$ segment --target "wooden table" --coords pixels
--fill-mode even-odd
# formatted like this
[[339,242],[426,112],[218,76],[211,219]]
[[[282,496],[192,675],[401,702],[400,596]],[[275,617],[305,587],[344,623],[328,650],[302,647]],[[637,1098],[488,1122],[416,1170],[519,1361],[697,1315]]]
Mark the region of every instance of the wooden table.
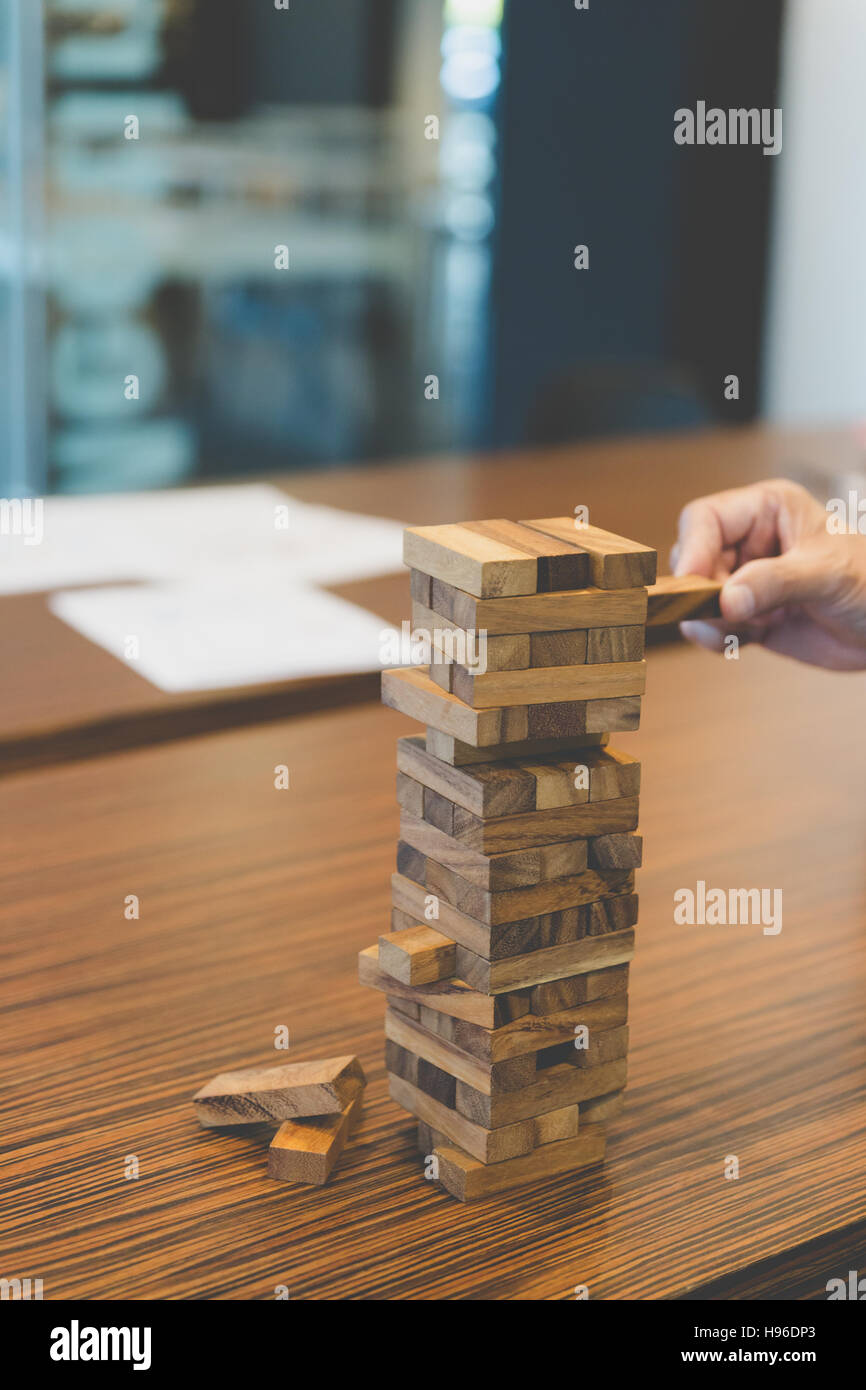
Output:
[[[630,1087],[602,1169],[463,1207],[422,1178],[409,1118],[386,1097],[381,999],[357,986],[355,956],[385,928],[398,816],[394,800],[394,744],[409,722],[372,704],[50,767],[0,780],[3,824],[15,827],[15,845],[3,862],[0,1000],[9,1010],[2,1036],[0,1238],[4,1273],[44,1278],[46,1297],[272,1299],[279,1283],[296,1299],[568,1299],[584,1283],[594,1299],[705,1297],[717,1293],[822,1293],[827,1279],[866,1268],[866,1007],[864,831],[866,819],[865,677],[824,674],[749,650],[736,662],[675,645],[651,651],[643,731],[614,740],[643,757],[641,915],[632,979]],[[326,1189],[290,1188],[266,1178],[266,1134],[201,1131],[188,1099],[199,1084],[224,1067],[281,1059],[272,1044],[278,1025],[290,1027],[293,1058],[358,1051],[369,1074],[365,1122]],[[706,884],[783,889],[783,931],[767,937],[756,927],[674,926],[673,891]],[[291,790],[274,790],[273,768],[287,763]],[[124,919],[126,895],[140,896],[140,920]],[[730,1154],[739,1159],[739,1179],[724,1179]],[[138,1178],[123,1175],[131,1155],[139,1162]]]
[[[762,429],[732,429],[485,456],[458,455],[319,473],[290,475],[272,480],[302,500],[421,524],[476,517],[566,514],[584,502],[597,523],[658,547],[665,563],[680,506],[700,493],[783,473],[825,490],[835,475],[863,467],[859,444],[849,432],[787,432]],[[375,698],[379,682],[372,672],[214,692],[174,695],[159,691],[134,670],[72,630],[48,611],[44,595],[0,598],[0,647],[4,655],[4,679],[0,693],[0,771],[124,748]],[[408,582],[403,574],[342,586],[334,590],[396,624],[409,613]]]

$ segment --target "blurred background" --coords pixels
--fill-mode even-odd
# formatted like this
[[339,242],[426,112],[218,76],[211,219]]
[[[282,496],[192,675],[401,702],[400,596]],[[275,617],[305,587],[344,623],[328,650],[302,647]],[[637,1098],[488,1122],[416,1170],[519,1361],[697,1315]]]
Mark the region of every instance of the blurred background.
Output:
[[[0,494],[115,492],[416,454],[766,419],[786,423],[859,420],[864,395],[866,284],[863,275],[866,9],[859,0],[593,0],[584,11],[558,0],[0,0]],[[784,155],[727,147],[708,152],[673,143],[673,111],[700,99],[726,106],[784,107]],[[739,377],[738,398],[725,397],[728,373]]]

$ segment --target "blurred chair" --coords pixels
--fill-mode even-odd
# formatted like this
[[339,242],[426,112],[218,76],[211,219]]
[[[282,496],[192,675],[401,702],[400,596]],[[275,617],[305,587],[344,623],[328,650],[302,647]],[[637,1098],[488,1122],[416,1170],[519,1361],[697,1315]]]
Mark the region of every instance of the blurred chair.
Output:
[[714,418],[705,401],[696,382],[686,370],[670,364],[654,362],[613,362],[576,365],[551,380],[539,389],[528,413],[527,442],[534,444],[558,444],[584,438],[695,428],[711,424]]

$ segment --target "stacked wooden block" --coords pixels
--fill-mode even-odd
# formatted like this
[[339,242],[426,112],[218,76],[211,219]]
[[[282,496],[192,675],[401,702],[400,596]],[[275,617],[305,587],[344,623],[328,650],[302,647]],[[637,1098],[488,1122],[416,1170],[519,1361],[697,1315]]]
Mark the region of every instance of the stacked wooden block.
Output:
[[392,670],[383,674],[383,701],[426,725],[426,735],[399,739],[397,760],[401,829],[392,893],[391,931],[360,956],[360,980],[386,993],[386,1057],[392,1097],[418,1118],[421,1152],[434,1156],[439,1182],[462,1200],[567,1172],[602,1160],[605,1121],[619,1110],[626,1080],[628,963],[633,955],[637,902],[639,763],[609,746],[609,734],[637,728],[645,682],[646,587],[656,579],[655,551],[566,517],[522,523],[494,521],[408,530],[404,554],[412,571],[413,627],[433,645],[429,669]]

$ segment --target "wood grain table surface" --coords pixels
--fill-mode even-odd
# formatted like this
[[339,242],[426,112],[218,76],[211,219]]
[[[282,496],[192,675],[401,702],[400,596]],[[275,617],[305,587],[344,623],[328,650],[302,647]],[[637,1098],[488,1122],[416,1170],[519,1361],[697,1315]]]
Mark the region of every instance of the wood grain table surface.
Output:
[[[642,731],[613,741],[643,758],[641,910],[632,980],[630,1081],[625,1112],[612,1126],[604,1167],[462,1207],[421,1176],[410,1118],[387,1098],[383,1061],[383,1000],[356,984],[356,955],[386,928],[398,816],[394,795],[395,740],[413,726],[373,704],[32,770],[0,781],[0,815],[15,837],[2,862],[0,1094],[0,1275],[42,1277],[46,1297],[270,1300],[281,1283],[300,1299],[569,1300],[580,1284],[596,1299],[700,1297],[754,1278],[771,1297],[782,1277],[810,1291],[858,1266],[866,1222],[866,933],[866,744],[863,715],[866,678],[813,671],[750,649],[731,662],[679,645],[651,651]],[[286,1059],[272,1044],[279,1026],[290,1028],[292,1060],[357,1051],[369,1075],[365,1120],[326,1189],[283,1186],[266,1177],[267,1133],[202,1131],[188,1099],[200,1084],[224,1068]],[[711,886],[781,888],[784,926],[774,937],[753,926],[675,926],[672,894],[701,880]],[[290,767],[290,790],[273,788],[276,765]],[[140,920],[124,919],[126,895],[139,895]],[[733,1154],[740,1178],[723,1176]],[[133,1156],[140,1176],[124,1177]]]
[[[494,455],[456,455],[278,477],[272,480],[299,499],[419,524],[485,517],[570,514],[578,503],[587,504],[597,523],[660,548],[664,569],[680,506],[699,493],[782,473],[812,482],[820,492],[835,476],[863,467],[859,443],[849,431],[792,432],[752,428],[590,443],[551,450],[525,450]],[[376,698],[377,682],[372,672],[203,693],[171,694],[158,690],[131,667],[90,642],[49,612],[44,594],[0,598],[0,645],[4,654],[4,679],[0,693],[0,771],[90,755],[108,748],[129,747]],[[335,591],[396,624],[409,613],[408,579],[402,574],[337,587]]]

